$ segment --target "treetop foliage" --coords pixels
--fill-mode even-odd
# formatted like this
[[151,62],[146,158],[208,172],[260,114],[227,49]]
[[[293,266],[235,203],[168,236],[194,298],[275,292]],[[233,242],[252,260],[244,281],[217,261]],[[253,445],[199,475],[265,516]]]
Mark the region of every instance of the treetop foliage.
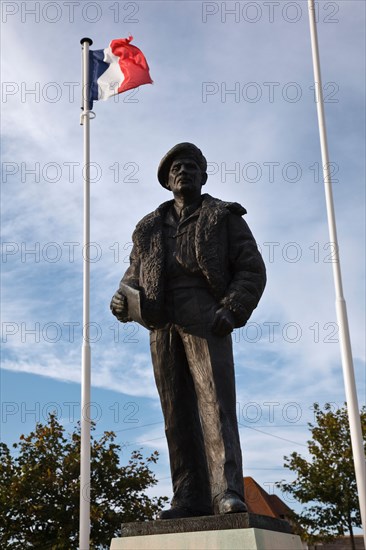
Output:
[[[362,526],[359,508],[347,410],[346,406],[333,410],[332,404],[326,404],[323,411],[315,402],[314,406],[315,424],[309,423],[312,438],[307,442],[309,458],[305,458],[296,452],[291,453],[290,457],[284,457],[285,462],[284,467],[296,474],[295,480],[287,483],[283,481],[276,483],[282,490],[292,495],[302,504],[309,504],[295,517],[302,536],[311,542],[319,540],[329,540],[348,531],[353,542],[353,528]],[[366,450],[366,406],[360,412],[365,452]]]
[[[48,424],[37,424],[36,429],[27,436],[22,435],[19,442],[13,445],[18,454],[14,457],[5,443],[0,443],[0,512],[1,516],[0,531],[0,547],[12,549],[37,548],[59,550],[70,550],[78,547],[79,516],[80,430],[78,425],[70,436],[66,438],[64,428],[58,421],[55,414],[50,414]],[[92,438],[91,459],[91,492],[85,496],[91,500],[91,548],[109,548],[111,538],[120,535],[121,522],[152,520],[167,501],[166,497],[150,498],[145,491],[158,482],[150,468],[159,459],[157,450],[145,459],[140,450],[133,451],[126,465],[120,465],[121,446],[115,443],[115,433],[106,431],[99,440]]]

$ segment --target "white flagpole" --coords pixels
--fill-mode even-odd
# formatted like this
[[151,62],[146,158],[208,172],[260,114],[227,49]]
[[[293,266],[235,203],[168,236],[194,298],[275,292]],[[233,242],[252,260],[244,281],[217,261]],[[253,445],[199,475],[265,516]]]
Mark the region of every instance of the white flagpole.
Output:
[[330,240],[334,244],[335,256],[333,263],[333,271],[336,299],[336,309],[339,328],[342,363],[352,447],[361,517],[364,533],[364,539],[366,548],[366,466],[359,409],[356,388],[346,305],[343,293],[334,208],[331,177],[328,150],[321,76],[314,0],[308,0],[310,28],[317,108],[322,160],[327,212]]
[[81,116],[81,122],[83,126],[84,148],[84,198],[83,273],[83,329],[82,362],[81,405],[81,441],[80,464],[80,505],[79,528],[79,550],[89,550],[90,538],[90,454],[91,448],[90,433],[91,429],[90,410],[91,364],[91,353],[89,339],[90,295],[90,267],[89,254],[90,232],[90,122],[91,112],[89,108],[89,46],[93,44],[90,38],[81,39],[83,55],[82,86],[83,112]]

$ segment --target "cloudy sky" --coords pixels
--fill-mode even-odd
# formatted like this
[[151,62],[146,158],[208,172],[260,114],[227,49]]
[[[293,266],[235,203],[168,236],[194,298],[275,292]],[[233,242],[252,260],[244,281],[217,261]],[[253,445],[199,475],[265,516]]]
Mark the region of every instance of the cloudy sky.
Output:
[[[91,274],[92,397],[97,436],[107,429],[116,431],[126,462],[133,448],[162,452],[156,471],[159,483],[151,494],[171,494],[168,461],[160,406],[152,375],[147,331],[139,326],[119,324],[109,312],[109,302],[128,264],[132,232],[137,221],[170,196],[157,182],[156,169],[160,159],[172,145],[182,141],[196,142],[209,162],[209,178],[205,191],[219,198],[240,202],[248,211],[246,219],[255,236],[268,269],[268,284],[261,302],[246,327],[234,333],[238,416],[246,476],[252,476],[271,493],[275,482],[292,476],[283,467],[283,456],[296,450],[306,455],[307,423],[313,421],[312,403],[342,405],[345,399],[337,326],[332,268],[333,246],[329,241],[316,114],[307,7],[306,1],[257,2],[144,1],[130,2],[2,2],[2,294],[2,439],[11,444],[54,410],[69,431],[79,419],[82,328],[83,186],[82,128],[79,124],[81,59],[80,38],[89,35],[96,50],[106,47],[112,39],[131,35],[147,57],[154,84],[94,105],[96,117],[91,123],[91,239],[93,243]],[[365,297],[365,205],[364,182],[365,3],[359,1],[340,0],[317,3],[319,40],[335,204],[343,278],[360,406],[365,403],[364,309]]]

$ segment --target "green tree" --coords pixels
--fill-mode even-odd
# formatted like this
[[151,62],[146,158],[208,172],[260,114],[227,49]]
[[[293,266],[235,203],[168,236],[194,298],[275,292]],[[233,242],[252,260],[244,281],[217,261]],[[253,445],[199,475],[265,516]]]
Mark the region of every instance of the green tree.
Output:
[[[307,442],[310,459],[305,459],[295,451],[288,457],[284,457],[285,462],[284,467],[296,473],[296,479],[291,482],[278,482],[277,486],[293,496],[303,504],[309,504],[300,514],[296,515],[296,522],[299,526],[302,535],[311,542],[322,540],[329,540],[346,532],[350,533],[352,548],[354,548],[353,528],[361,526],[361,522],[354,469],[348,418],[346,406],[334,411],[329,403],[325,405],[325,411],[321,410],[318,404],[314,404],[315,424],[309,423],[312,439]],[[366,450],[366,408],[362,407],[361,417],[364,445]]]
[[[22,435],[19,443],[12,445],[20,452],[14,458],[6,445],[0,443],[0,547],[12,549],[37,548],[59,550],[69,550],[78,547],[79,511],[80,430],[78,426],[68,439],[63,427],[58,421],[55,415],[51,413],[47,425],[37,424],[35,431],[26,436]],[[158,483],[149,467],[157,461],[159,455],[156,451],[144,460],[140,451],[133,451],[127,465],[121,465],[119,455],[122,447],[114,443],[115,436],[114,432],[107,432],[98,440],[92,439],[91,464],[91,494],[86,496],[91,499],[91,548],[109,548],[111,538],[119,535],[121,522],[153,519],[167,501],[167,497],[151,498],[145,493],[146,489]]]

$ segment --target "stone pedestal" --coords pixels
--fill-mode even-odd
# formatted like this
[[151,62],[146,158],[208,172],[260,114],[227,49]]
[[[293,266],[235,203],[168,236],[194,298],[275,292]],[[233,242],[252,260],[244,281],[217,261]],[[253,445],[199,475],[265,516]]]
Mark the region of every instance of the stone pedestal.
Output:
[[249,514],[229,514],[231,515],[210,516],[172,520],[141,522],[122,524],[122,538],[112,539],[111,550],[264,550],[302,550],[302,545],[299,537],[291,533],[291,528],[288,522],[264,516]]

